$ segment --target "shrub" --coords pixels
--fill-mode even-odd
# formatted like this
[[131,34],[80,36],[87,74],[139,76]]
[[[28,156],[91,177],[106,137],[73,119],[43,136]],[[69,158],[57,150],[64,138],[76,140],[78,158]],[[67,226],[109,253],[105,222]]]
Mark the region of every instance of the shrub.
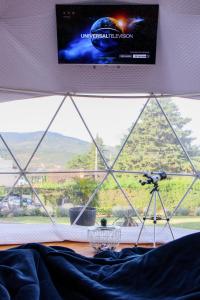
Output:
[[7,216],[7,213],[3,211],[0,211],[0,218],[3,217]]
[[47,215],[45,211],[44,211],[42,207],[42,209],[38,208],[34,208],[29,210],[29,215],[32,216],[42,216],[46,217]]
[[110,216],[112,213],[112,208],[110,207],[98,207],[97,210],[97,214]]
[[132,210],[134,209],[127,207],[123,207],[117,206],[113,208],[112,211],[113,216],[117,218],[128,218],[135,217],[136,215],[135,211]]
[[27,216],[47,216],[46,212],[42,209],[38,208],[29,208],[31,209],[23,208],[17,208],[15,209],[11,212],[14,217]]
[[184,207],[180,207],[176,212],[176,214],[174,215],[179,216],[188,216],[190,212],[190,210],[189,209]]
[[27,210],[25,209],[19,208],[17,208],[13,210],[12,215],[15,217],[26,216],[27,214]]

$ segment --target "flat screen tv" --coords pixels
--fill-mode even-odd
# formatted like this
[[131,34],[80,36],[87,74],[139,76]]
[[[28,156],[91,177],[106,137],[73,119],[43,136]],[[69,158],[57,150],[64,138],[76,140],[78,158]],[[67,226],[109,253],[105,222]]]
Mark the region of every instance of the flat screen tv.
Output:
[[155,64],[158,15],[159,5],[56,5],[57,27],[58,55],[58,62],[64,64],[114,64],[118,65],[123,64]]

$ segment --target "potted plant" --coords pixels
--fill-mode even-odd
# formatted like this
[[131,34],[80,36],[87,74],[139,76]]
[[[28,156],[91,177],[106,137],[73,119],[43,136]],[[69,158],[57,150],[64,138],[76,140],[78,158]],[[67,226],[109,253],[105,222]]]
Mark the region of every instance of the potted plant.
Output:
[[[71,187],[70,195],[70,199],[74,207],[70,208],[69,211],[70,223],[73,224],[79,214],[91,195],[94,191],[97,185],[96,181],[92,178],[75,178],[75,182],[74,183]],[[77,225],[88,226],[92,226],[95,224],[96,216],[96,206],[98,206],[98,195],[95,195],[95,196],[90,204],[85,210],[79,219],[76,223]]]

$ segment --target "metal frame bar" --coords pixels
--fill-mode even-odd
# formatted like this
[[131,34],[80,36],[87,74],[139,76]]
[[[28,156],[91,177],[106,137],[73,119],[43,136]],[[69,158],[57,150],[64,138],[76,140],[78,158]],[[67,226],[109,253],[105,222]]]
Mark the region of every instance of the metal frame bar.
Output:
[[[143,175],[145,171],[133,171],[129,170],[131,171],[125,170],[112,170],[113,173],[119,173],[128,174]],[[164,172],[168,175],[166,176],[173,176],[188,177],[194,177],[194,174],[192,173],[180,173]],[[152,174],[159,174],[159,172],[152,172]]]
[[154,192],[154,213],[153,220],[154,218],[153,227],[153,231],[154,235],[153,233],[154,237],[153,242],[153,246],[156,247],[156,227],[157,217],[157,213],[156,208],[157,210],[157,205],[156,200],[157,202],[156,197],[156,192]]
[[23,94],[27,94],[38,96],[55,96],[57,95],[64,96],[67,94],[73,96],[84,97],[103,98],[116,98],[114,99],[121,98],[146,98],[151,94],[158,96],[159,98],[172,97],[196,97],[200,96],[200,92],[198,93],[188,93],[184,94],[180,93],[170,94],[157,93],[157,94],[150,92],[143,96],[127,95],[121,94],[120,96],[119,94],[115,95],[111,94],[112,95],[100,94],[94,94],[78,93],[66,92],[68,91],[63,92],[55,91],[35,90],[19,88],[1,87],[0,88],[0,92],[14,93]]
[[[76,170],[56,171],[52,170],[46,171],[26,171],[26,174],[30,174],[28,175],[35,174],[63,174],[88,173],[103,173],[107,172],[106,168],[105,170]],[[112,169],[112,173],[130,174],[137,175],[143,175],[145,171],[136,171],[116,170]],[[193,177],[196,175],[189,173],[176,173],[164,172],[168,175],[167,176],[187,177]],[[4,171],[6,172],[0,172],[0,175],[7,174],[21,174],[21,172],[20,171],[16,172],[8,172]],[[152,172],[152,174],[158,174],[158,172]]]
[[136,243],[136,247],[138,245],[141,235],[142,232],[144,227],[145,221],[148,215],[149,211],[153,198],[153,193],[151,193],[150,200],[148,204],[148,206],[144,215],[143,220],[139,233],[138,238]]
[[[50,171],[26,171],[27,174],[53,174],[51,173],[58,174],[68,174],[73,173],[71,174],[76,173],[104,173],[107,171],[105,170],[75,170],[59,171],[54,171],[48,170]],[[1,171],[0,173],[1,175]]]
[[69,95],[75,98],[88,98],[105,99],[117,99],[115,100],[122,99],[145,99],[149,98],[152,93],[140,94],[141,93],[135,94],[128,94],[130,95],[122,94],[92,94],[74,93],[69,93]]

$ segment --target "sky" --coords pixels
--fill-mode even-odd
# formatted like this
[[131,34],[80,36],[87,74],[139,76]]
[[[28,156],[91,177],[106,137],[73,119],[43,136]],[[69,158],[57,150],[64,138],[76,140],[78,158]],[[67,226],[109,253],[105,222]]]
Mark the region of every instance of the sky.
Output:
[[[93,135],[95,137],[97,134],[102,137],[105,145],[114,146],[119,145],[121,140],[136,119],[145,102],[145,99],[109,99],[75,98],[76,103],[82,115]],[[51,119],[62,100],[61,96],[46,97],[0,103],[0,131],[24,132],[44,131],[48,125]],[[65,135],[88,141],[92,141],[91,140],[77,112],[71,102],[67,100],[62,107],[49,130]],[[186,126],[193,131],[193,136],[197,138],[195,144],[200,144],[200,118],[199,114],[200,108],[200,101],[180,98],[172,98],[178,106],[182,116],[192,118],[192,121]]]

